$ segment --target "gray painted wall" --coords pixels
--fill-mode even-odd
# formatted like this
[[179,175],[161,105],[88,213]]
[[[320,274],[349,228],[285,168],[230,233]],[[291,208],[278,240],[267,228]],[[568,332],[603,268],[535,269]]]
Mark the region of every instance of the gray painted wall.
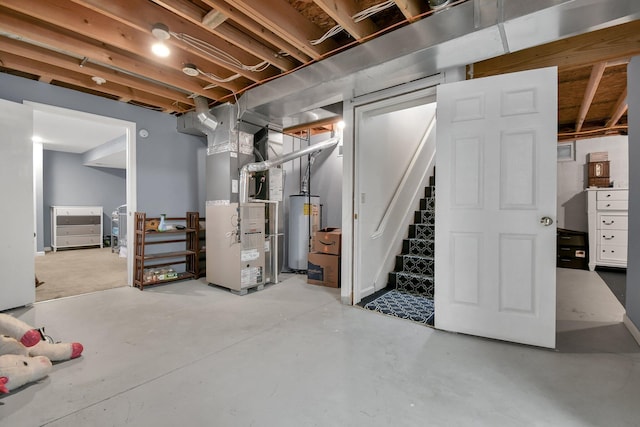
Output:
[[626,292],[626,307],[627,315],[636,326],[640,326],[640,264],[633,261],[640,259],[640,238],[634,238],[640,235],[640,167],[630,167],[636,163],[640,163],[640,55],[633,58],[628,66],[628,92],[629,148],[629,160],[630,164],[629,177],[629,222],[628,261]]
[[[203,144],[203,138],[187,134],[177,133],[176,128],[176,117],[167,114],[51,85],[6,74],[0,73],[0,98],[19,103],[25,100],[61,107],[119,119],[136,123],[137,129],[146,128],[150,134],[146,139],[137,138],[137,209],[155,216],[162,212],[170,216],[184,216],[184,212],[197,210],[204,214],[201,204],[198,199],[199,187],[204,184],[198,177],[197,158],[199,149]],[[49,209],[45,205],[44,213]]]
[[610,136],[605,137],[586,139],[575,142],[575,159],[571,161],[558,161],[557,166],[558,187],[557,192],[557,221],[558,227],[579,231],[588,231],[587,208],[587,200],[585,190],[588,186],[587,153],[607,151],[610,163],[610,176],[614,187],[628,188],[629,175],[628,136]]
[[44,150],[43,161],[43,196],[44,218],[44,245],[50,247],[51,243],[51,227],[50,206],[58,205],[67,206],[79,205],[102,206],[103,210],[103,228],[105,236],[111,233],[111,214],[117,207],[126,203],[126,171],[121,169],[92,167],[82,165],[83,154],[78,154]]

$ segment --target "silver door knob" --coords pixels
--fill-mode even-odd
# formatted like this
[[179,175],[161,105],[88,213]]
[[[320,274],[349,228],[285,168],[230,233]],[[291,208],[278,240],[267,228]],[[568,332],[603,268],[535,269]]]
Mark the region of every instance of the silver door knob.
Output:
[[549,226],[553,224],[553,220],[549,217],[546,216],[541,218],[540,223],[544,225],[545,226]]

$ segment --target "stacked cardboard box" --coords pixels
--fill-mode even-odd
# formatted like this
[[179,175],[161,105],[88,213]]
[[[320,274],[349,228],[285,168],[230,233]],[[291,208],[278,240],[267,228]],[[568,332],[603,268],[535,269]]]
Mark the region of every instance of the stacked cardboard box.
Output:
[[326,228],[317,231],[312,242],[312,252],[308,254],[308,270],[307,268],[308,283],[318,285],[338,288],[340,285],[340,266],[341,244],[341,229],[337,228]]
[[608,156],[608,152],[593,152],[589,153],[588,174],[588,187],[610,187],[610,176]]

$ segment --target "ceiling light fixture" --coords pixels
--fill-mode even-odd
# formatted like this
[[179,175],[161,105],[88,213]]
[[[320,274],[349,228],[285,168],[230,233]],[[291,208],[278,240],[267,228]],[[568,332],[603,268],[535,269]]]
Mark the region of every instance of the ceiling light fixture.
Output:
[[192,77],[199,76],[200,72],[197,67],[193,64],[188,63],[183,65],[182,72],[185,74]]
[[98,76],[94,76],[90,78],[97,84],[100,85],[107,83],[106,79],[103,78]]
[[151,49],[153,53],[157,56],[164,58],[169,56],[170,52],[169,48],[163,43],[170,38],[170,33],[168,28],[165,24],[157,23],[153,25],[151,32],[153,37],[158,41],[152,45]]

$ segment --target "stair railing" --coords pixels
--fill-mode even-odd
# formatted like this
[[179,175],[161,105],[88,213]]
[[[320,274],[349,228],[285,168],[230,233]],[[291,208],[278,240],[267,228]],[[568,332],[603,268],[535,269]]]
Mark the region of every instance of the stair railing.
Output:
[[[395,228],[391,240],[391,244],[387,245],[387,251],[373,282],[377,284],[383,274],[387,274],[392,268],[392,264],[395,260],[395,255],[399,252],[404,233],[409,224],[409,219],[415,209],[410,209],[414,205],[419,204],[419,193],[424,190],[429,172],[433,170],[435,155],[435,144],[426,165],[423,159],[425,147],[436,125],[436,119],[435,114],[426,129],[419,144],[414,152],[408,167],[397,187],[393,197],[388,204],[384,213],[376,229],[371,235],[371,239],[381,238],[385,233],[393,218],[397,218],[397,213],[404,212],[402,221],[393,221]],[[410,201],[405,204],[401,205],[402,197],[406,192],[413,190]],[[415,179],[415,174],[419,176],[418,184]]]

